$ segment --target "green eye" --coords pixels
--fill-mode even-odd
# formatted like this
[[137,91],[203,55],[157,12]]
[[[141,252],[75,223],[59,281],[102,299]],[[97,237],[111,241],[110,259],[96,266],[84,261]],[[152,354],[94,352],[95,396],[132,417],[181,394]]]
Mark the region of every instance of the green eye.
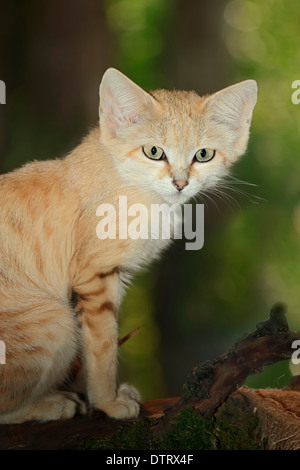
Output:
[[160,160],[164,158],[165,156],[163,149],[160,148],[160,147],[148,145],[142,147],[144,153],[148,158],[156,160]]
[[194,158],[199,162],[206,162],[211,160],[215,155],[216,151],[211,149],[204,148],[197,151]]

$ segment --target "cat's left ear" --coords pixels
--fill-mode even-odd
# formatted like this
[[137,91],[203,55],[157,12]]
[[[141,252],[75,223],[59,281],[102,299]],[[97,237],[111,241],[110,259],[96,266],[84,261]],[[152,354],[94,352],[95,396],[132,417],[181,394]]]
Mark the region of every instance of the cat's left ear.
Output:
[[257,100],[257,84],[255,80],[249,79],[228,87],[209,96],[204,104],[207,114],[208,119],[222,130],[229,139],[236,156],[242,155],[245,151],[247,146],[253,110]]
[[156,101],[150,94],[145,91],[126,76],[114,68],[109,68],[104,74],[99,88],[100,100],[99,110],[100,122],[104,120],[108,130],[113,136],[117,135],[119,131],[146,118],[151,112],[156,105]]

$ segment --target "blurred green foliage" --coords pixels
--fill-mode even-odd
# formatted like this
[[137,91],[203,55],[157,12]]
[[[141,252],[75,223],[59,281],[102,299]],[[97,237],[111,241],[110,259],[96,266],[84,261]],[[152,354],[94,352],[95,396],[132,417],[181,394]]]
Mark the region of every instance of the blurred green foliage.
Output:
[[253,78],[257,79],[259,90],[258,101],[254,115],[250,145],[250,149],[239,165],[239,174],[242,179],[249,180],[258,185],[259,195],[264,199],[257,205],[248,205],[246,210],[228,225],[228,230],[235,230],[235,243],[245,243],[249,249],[243,249],[235,259],[248,282],[257,286],[255,290],[260,303],[270,304],[279,298],[285,299],[289,306],[289,320],[295,326],[300,326],[300,292],[298,286],[300,277],[299,222],[299,199],[300,182],[298,177],[300,170],[299,147],[300,107],[291,102],[292,82],[299,78],[299,66],[300,52],[297,39],[299,34],[300,12],[296,4],[277,0],[251,1],[231,0],[225,10],[224,38],[232,55],[232,73],[235,79]]
[[138,84],[146,89],[154,89],[163,86],[166,81],[166,75],[164,72],[164,57],[166,40],[176,6],[176,0],[106,0],[106,14],[108,24],[115,36],[115,44],[114,59],[117,65],[123,73],[135,80]]
[[[248,205],[247,210],[228,223],[227,234],[234,228],[235,232],[234,241],[227,240],[226,246],[234,255],[234,262],[232,272],[241,272],[242,276],[235,276],[235,290],[244,296],[245,312],[261,312],[278,300],[284,300],[288,305],[288,319],[291,329],[300,329],[300,292],[299,288],[300,274],[300,164],[299,153],[300,107],[292,103],[292,81],[299,79],[300,50],[298,41],[300,20],[300,11],[296,3],[288,3],[281,0],[232,0],[227,4],[224,15],[224,38],[232,57],[232,72],[235,79],[254,78],[258,81],[259,93],[253,123],[250,150],[240,163],[239,174],[242,179],[254,181],[258,186],[258,193],[264,199],[257,205]],[[252,386],[264,386],[277,387],[285,385],[290,379],[289,361],[284,362],[264,369],[263,374],[249,378],[247,383]],[[243,239],[245,247],[237,253],[235,247]],[[232,296],[229,300],[235,311],[236,300]],[[226,265],[228,269],[233,264],[227,260]],[[238,309],[243,306],[242,297]]]

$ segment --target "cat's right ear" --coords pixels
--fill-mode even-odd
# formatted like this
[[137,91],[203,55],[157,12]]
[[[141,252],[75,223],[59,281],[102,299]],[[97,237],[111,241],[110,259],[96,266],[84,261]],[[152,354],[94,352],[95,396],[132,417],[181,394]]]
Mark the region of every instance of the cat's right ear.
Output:
[[156,100],[148,93],[119,71],[113,68],[109,68],[104,74],[101,82],[99,91],[100,99],[99,109],[100,123],[105,122],[107,129],[112,136],[116,136],[118,132],[127,127],[137,123],[147,118],[155,104]]
[[218,127],[224,133],[224,138],[229,139],[233,151],[237,156],[241,155],[245,152],[249,136],[252,115],[257,99],[257,84],[255,80],[250,79],[237,83],[215,93],[207,98],[204,106],[208,120]]

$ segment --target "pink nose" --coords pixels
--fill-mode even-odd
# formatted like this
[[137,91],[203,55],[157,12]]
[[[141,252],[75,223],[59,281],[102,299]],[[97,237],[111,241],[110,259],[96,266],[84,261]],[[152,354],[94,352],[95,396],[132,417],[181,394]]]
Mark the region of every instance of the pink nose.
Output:
[[186,180],[173,180],[173,184],[179,192],[180,191],[181,191],[190,183]]

